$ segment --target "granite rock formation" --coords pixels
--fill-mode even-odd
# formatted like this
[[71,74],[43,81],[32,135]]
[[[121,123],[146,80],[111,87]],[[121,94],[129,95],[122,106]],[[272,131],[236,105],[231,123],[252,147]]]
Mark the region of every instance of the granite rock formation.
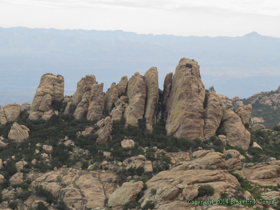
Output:
[[41,115],[42,116],[51,109],[51,104],[53,100],[55,100],[59,101],[63,100],[64,94],[64,78],[60,75],[56,75],[49,73],[47,73],[42,76],[38,87],[33,100],[30,111],[29,119],[34,120],[38,119]]
[[23,141],[25,139],[29,137],[29,133],[27,132],[31,131],[25,126],[23,125],[19,125],[16,121],[12,126],[9,132],[8,137],[9,140],[14,142],[19,143]]
[[169,98],[167,100],[167,118],[166,125],[167,135],[173,135],[179,138],[184,138],[192,140],[198,138],[203,139],[203,134],[204,120],[202,119],[203,109],[203,104],[205,96],[205,89],[204,85],[201,80],[200,72],[198,63],[196,61],[185,58],[182,58],[179,63],[176,69],[172,83],[172,86]]

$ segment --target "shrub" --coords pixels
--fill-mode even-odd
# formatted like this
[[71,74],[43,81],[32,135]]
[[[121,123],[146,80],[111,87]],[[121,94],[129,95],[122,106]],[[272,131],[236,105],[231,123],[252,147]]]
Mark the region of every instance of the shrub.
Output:
[[13,209],[13,210],[17,208],[18,204],[18,203],[14,201],[9,203],[9,208]]
[[184,65],[188,68],[192,68],[192,64],[187,63],[187,64]]
[[42,185],[36,187],[36,192],[39,196],[46,197],[46,201],[50,204],[52,204],[54,202],[54,198],[51,192],[48,191],[43,188]]
[[88,161],[83,161],[82,164],[81,168],[84,170],[87,169],[89,165]]
[[155,208],[155,204],[150,201],[147,201],[145,205],[142,209],[143,210],[154,209]]
[[156,194],[157,190],[155,189],[151,189],[151,194],[154,195]]
[[212,186],[208,185],[203,185],[199,187],[198,192],[198,197],[208,196],[212,196],[214,193],[214,188]]
[[62,200],[58,202],[58,204],[57,209],[60,210],[68,210],[68,209],[67,205],[63,202],[65,201],[62,201]]
[[48,210],[48,209],[44,204],[43,202],[38,202],[36,209],[37,210]]

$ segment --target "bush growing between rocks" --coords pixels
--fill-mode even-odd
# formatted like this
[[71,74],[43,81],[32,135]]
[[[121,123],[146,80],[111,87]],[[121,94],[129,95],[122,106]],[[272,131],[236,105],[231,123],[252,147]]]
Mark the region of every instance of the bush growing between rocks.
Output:
[[157,190],[155,189],[151,189],[151,194],[154,195],[156,194]]
[[36,209],[37,210],[48,210],[48,209],[44,204],[43,202],[38,202]]
[[198,192],[198,197],[208,196],[212,196],[214,193],[214,188],[212,186],[208,185],[203,185],[199,187]]

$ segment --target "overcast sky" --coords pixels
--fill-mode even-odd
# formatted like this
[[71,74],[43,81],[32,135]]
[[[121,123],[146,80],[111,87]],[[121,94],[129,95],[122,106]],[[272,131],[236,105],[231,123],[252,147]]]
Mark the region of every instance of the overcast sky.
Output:
[[101,30],[119,30],[135,32],[141,34],[168,34],[186,36],[242,36],[251,32],[255,31],[261,34],[280,38],[280,0],[231,0],[180,0],[0,0],[0,27],[12,27],[21,26],[33,28],[41,28]]

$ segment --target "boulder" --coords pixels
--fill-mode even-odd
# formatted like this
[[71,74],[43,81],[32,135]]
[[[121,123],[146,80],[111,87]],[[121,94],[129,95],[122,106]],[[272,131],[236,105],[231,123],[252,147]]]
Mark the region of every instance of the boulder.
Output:
[[252,106],[251,104],[247,105],[243,105],[243,103],[241,104],[242,103],[238,104],[238,102],[236,108],[236,113],[239,115],[241,119],[243,124],[246,125],[244,124],[249,124],[250,120],[251,120],[252,112]]
[[121,207],[128,203],[135,201],[140,191],[143,189],[144,185],[142,181],[138,181],[133,183],[129,182],[124,183],[121,187],[115,190],[110,196],[108,202],[108,207]]
[[23,173],[19,172],[17,172],[17,173],[13,175],[10,179],[10,184],[13,185],[22,184],[23,182]]
[[198,138],[202,139],[203,137],[204,120],[202,119],[203,109],[203,104],[205,96],[205,89],[204,85],[201,80],[200,72],[198,63],[196,61],[185,58],[182,58],[179,63],[176,69],[172,83],[172,87],[171,89],[170,96],[167,101],[167,118],[166,125],[167,135],[173,135],[179,138],[184,138],[192,140]]
[[4,142],[1,140],[0,141],[0,148],[3,148],[7,146],[8,144]]
[[30,110],[31,106],[31,104],[29,103],[23,103],[21,106],[21,111],[23,111],[28,110],[26,111]]
[[21,171],[24,167],[24,166],[28,164],[26,161],[20,161],[15,164],[15,165],[17,169],[18,172],[22,172]]
[[194,169],[225,169],[227,165],[225,159],[225,155],[221,153],[217,152],[214,152],[210,150],[199,150],[201,151],[197,151],[192,154],[193,158],[197,158],[190,162],[189,168]]
[[50,145],[43,145],[43,147],[42,147],[45,152],[49,154],[51,154],[53,150],[53,147]]
[[5,179],[3,175],[1,173],[0,176],[0,185],[2,185],[5,181]]
[[208,139],[213,136],[214,136],[221,122],[223,112],[222,105],[219,95],[214,91],[213,91],[206,93],[207,96],[205,100],[207,100],[207,104],[205,112],[205,113],[206,120],[205,118],[204,134],[205,138]]
[[79,120],[83,118],[85,114],[88,110],[89,104],[90,92],[86,92],[82,97],[82,98],[78,105],[77,106],[73,115],[75,118]]
[[41,78],[40,83],[35,94],[30,110],[29,119],[34,120],[39,119],[37,118],[43,115],[43,114],[51,109],[51,104],[53,100],[57,100],[59,101],[63,99],[64,95],[64,79],[61,75],[57,75],[57,76],[50,73],[46,73],[48,74],[44,74]]
[[238,158],[231,158],[226,161],[228,168],[229,169],[237,169],[235,170],[240,169],[242,168],[242,164],[240,159]]
[[3,110],[5,114],[7,121],[13,121],[17,120],[18,116],[19,117],[21,110],[21,108],[19,104],[15,103],[11,104],[8,104],[3,107]]
[[118,97],[118,88],[116,84],[117,83],[112,83],[110,88],[107,91],[105,95],[104,102],[104,109],[110,113],[112,109],[112,106],[115,106],[116,101],[117,103]]
[[163,99],[163,104],[165,104],[166,106],[167,100],[168,98],[171,90],[172,82],[173,72],[171,72],[167,74],[164,81]]
[[264,129],[266,129],[266,126],[261,124],[254,124],[251,129],[254,131]]
[[3,166],[3,162],[1,158],[0,161],[0,170]]
[[152,131],[153,129],[153,124],[157,123],[156,122],[157,113],[158,107],[159,96],[158,81],[158,72],[156,67],[152,67],[146,72],[144,76],[147,89],[147,95],[145,112],[146,126],[148,130]]
[[0,108],[0,124],[2,125],[6,124],[7,120],[6,116],[5,115],[4,110],[1,109],[1,106]]
[[128,80],[127,76],[123,76],[120,81],[117,85],[118,91],[118,97],[123,96],[121,95],[126,95],[127,86],[128,84]]
[[103,114],[104,106],[104,100],[103,87],[103,83],[99,84],[96,84],[92,85],[91,91],[89,99],[89,105],[88,109],[87,118],[89,120],[97,120],[101,118]]
[[218,135],[218,137],[222,142],[222,143],[225,147],[227,143],[227,137],[224,135]]
[[134,147],[135,146],[135,142],[132,140],[128,139],[123,139],[125,140],[121,141],[121,144],[122,148],[127,148]]
[[223,106],[232,107],[233,107],[232,101],[233,100],[228,97],[221,94],[217,94],[219,95]]
[[255,148],[263,149],[262,148],[261,146],[260,146],[255,142],[254,141],[252,147]]
[[25,139],[29,137],[29,133],[27,132],[31,131],[25,126],[23,125],[19,125],[16,121],[12,126],[9,132],[8,137],[9,140],[14,142],[19,143],[23,141]]
[[129,99],[129,103],[125,110],[124,116],[126,119],[126,126],[129,125],[138,126],[138,119],[142,119],[144,115],[145,111],[146,95],[146,85],[144,81],[142,76],[137,72],[129,79],[127,91],[127,95]]
[[224,107],[222,122],[222,128],[225,132],[228,140],[228,143],[232,146],[236,146],[240,147],[246,151],[249,147],[251,135],[249,131],[247,131],[242,122],[240,117],[230,108]]
[[109,116],[97,122],[97,126],[99,126],[99,130],[97,130],[95,134],[99,136],[98,137],[96,141],[97,144],[106,144],[109,139],[110,141],[112,137],[111,136],[113,121]]

